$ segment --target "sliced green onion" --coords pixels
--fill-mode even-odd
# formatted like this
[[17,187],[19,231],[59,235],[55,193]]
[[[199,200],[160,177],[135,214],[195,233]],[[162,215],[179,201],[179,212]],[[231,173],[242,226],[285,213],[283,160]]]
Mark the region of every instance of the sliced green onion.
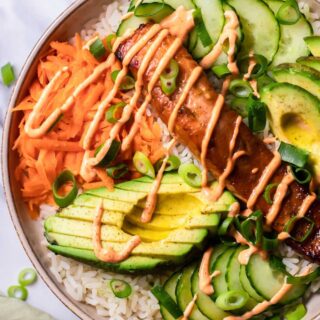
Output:
[[219,78],[222,78],[231,74],[231,72],[228,67],[227,64],[223,64],[221,65],[213,66],[211,69],[215,75]]
[[265,104],[259,100],[252,94],[250,94],[248,101],[247,109],[248,111],[248,118],[249,128],[254,132],[258,132],[263,131],[266,125],[267,117],[267,109]]
[[279,239],[278,241],[277,237],[267,237],[263,235],[262,238],[262,246],[261,246],[263,250],[268,251],[272,251],[278,248],[279,244]]
[[122,298],[120,299],[126,298],[130,296],[132,292],[132,288],[130,285],[130,284],[123,280],[114,279],[110,281],[110,286],[113,293],[117,298]]
[[218,296],[217,300],[216,298],[216,303],[218,307],[222,309],[222,310],[229,311],[240,309],[245,306],[248,301],[249,297],[249,296],[246,292],[242,291],[231,290]]
[[284,318],[287,320],[299,320],[303,319],[303,317],[307,314],[307,310],[304,304],[300,304],[297,306],[292,310],[288,312],[284,315]]
[[[310,219],[311,218],[305,217],[300,217],[294,216],[287,222],[284,228],[284,231],[290,234],[290,236],[293,240],[297,242],[302,243],[310,236],[313,231],[315,226],[315,222]],[[294,229],[295,225],[295,224],[298,220],[301,221],[305,221],[308,225],[307,229],[305,230],[303,234],[298,236],[299,237],[295,237],[291,235],[291,231]]]
[[295,166],[301,168],[305,166],[308,160],[309,155],[306,151],[287,143],[281,142],[278,152],[280,153],[282,160]]
[[152,294],[156,297],[160,304],[176,319],[177,319],[183,315],[183,314],[178,306],[168,293],[160,286],[155,286],[155,287],[151,289]]
[[257,79],[258,91],[260,92],[262,89],[263,88],[274,82],[274,80],[270,77],[267,75],[265,74],[261,76]]
[[25,287],[21,286],[20,286],[14,285],[16,286],[10,286],[7,291],[7,293],[10,298],[13,298],[18,299],[23,301],[27,300],[28,296],[28,291]]
[[241,228],[240,230],[243,237],[248,241],[255,245],[259,245],[261,243],[263,234],[263,215],[261,211],[257,211],[253,213],[252,213],[248,218],[241,223]]
[[301,16],[301,14],[298,6],[295,0],[288,0],[283,4],[282,4],[278,11],[276,15],[276,17],[280,24],[289,25],[291,25],[297,23]]
[[230,104],[231,108],[235,110],[238,113],[244,118],[246,118],[248,115],[247,107],[248,103],[248,99],[247,98],[243,98],[235,97],[231,100]]
[[272,205],[273,201],[270,194],[273,189],[277,188],[279,184],[277,183],[272,183],[268,185],[267,186],[263,194],[263,197],[268,204],[271,205]]
[[[164,171],[167,172],[173,171],[178,169],[181,164],[181,163],[180,159],[176,156],[174,155],[172,155],[168,158],[166,167]],[[161,159],[155,164],[155,168],[157,172],[158,171],[162,165],[163,161],[163,159]]]
[[55,127],[63,118],[64,114],[62,114],[59,116],[58,117],[47,131],[47,133],[51,132]]
[[[120,86],[120,89],[125,90],[130,90],[134,88],[135,86],[135,81],[132,76],[126,75],[123,80]],[[111,78],[113,82],[115,82],[121,70],[114,70],[111,74]]]
[[109,51],[112,51],[113,43],[113,41],[116,37],[116,35],[112,33],[113,34],[109,34],[106,38],[106,41],[107,47]]
[[7,63],[7,64],[1,67],[1,70],[2,80],[4,84],[4,85],[9,86],[15,81],[15,76],[13,68],[11,64],[9,63]]
[[169,79],[161,77],[160,76],[161,87],[162,91],[168,96],[172,94],[176,91],[176,80],[175,78]]
[[[208,32],[204,22],[203,20],[202,13],[200,8],[197,8],[193,13],[194,22],[196,27],[195,27],[198,37],[202,43],[204,47],[208,47],[208,46],[212,45],[212,40]],[[181,26],[182,28],[184,27],[182,26]]]
[[[97,166],[102,167],[107,167],[117,156],[120,150],[121,146],[121,142],[120,142],[117,140],[113,140],[108,151],[101,161],[97,164]],[[101,150],[103,148],[104,144],[101,144],[96,150],[94,154],[95,158]]]
[[275,255],[271,255],[269,258],[269,262],[270,266],[273,270],[278,271],[288,276],[291,274],[286,270],[286,267],[283,262],[281,257]]
[[179,74],[180,68],[178,63],[175,59],[171,59],[169,64],[165,69],[163,73],[162,72],[161,77],[168,79],[177,78]]
[[234,217],[227,217],[222,223],[218,230],[218,234],[219,236],[223,236],[227,235],[233,225],[234,219]]
[[250,76],[250,79],[255,79],[259,77],[265,73],[267,69],[268,63],[268,61],[264,56],[256,54],[255,53],[254,57],[247,56],[241,59],[238,64],[240,72],[245,75],[248,71],[251,59],[254,59],[256,64],[254,67],[252,72]]
[[106,169],[108,176],[109,176],[114,179],[119,179],[126,175],[128,173],[129,169],[127,165],[123,163],[112,167],[110,167]]
[[121,117],[122,111],[123,109],[126,105],[126,103],[122,102],[120,102],[116,104],[111,106],[107,111],[106,114],[106,120],[110,123],[114,124],[114,123],[118,122],[118,121]]
[[291,166],[291,171],[295,179],[298,183],[303,185],[308,183],[311,181],[312,177],[310,171],[304,168],[300,168],[293,166]]
[[21,286],[25,286],[24,287],[32,284],[36,282],[37,278],[37,274],[35,270],[32,268],[26,268],[19,273],[18,280]]
[[134,156],[133,159],[133,163],[137,171],[142,174],[148,176],[152,178],[155,178],[155,170],[151,162],[147,156],[143,153],[139,151],[137,151]]
[[295,285],[306,284],[308,284],[320,277],[320,267],[314,270],[314,271],[304,276],[296,276],[288,275],[287,279],[287,283]]
[[106,53],[106,50],[103,43],[101,39],[97,39],[97,40],[93,42],[90,46],[90,51],[95,58],[98,59],[102,58]]
[[193,187],[197,188],[201,186],[202,177],[201,176],[201,172],[200,168],[193,164],[189,164],[185,163],[187,164],[182,164],[179,168],[178,173],[181,178],[189,185]]
[[248,98],[253,91],[252,87],[251,86],[247,81],[240,79],[236,79],[232,80],[229,87],[229,91],[234,95],[237,97]]
[[[78,193],[78,188],[76,182],[76,180],[72,172],[68,170],[66,170],[59,174],[59,175],[54,182],[52,187],[54,200],[58,206],[62,208],[66,207],[72,203],[76,197]],[[72,188],[66,195],[62,196],[59,195],[59,190],[65,183],[70,182],[72,183]]]

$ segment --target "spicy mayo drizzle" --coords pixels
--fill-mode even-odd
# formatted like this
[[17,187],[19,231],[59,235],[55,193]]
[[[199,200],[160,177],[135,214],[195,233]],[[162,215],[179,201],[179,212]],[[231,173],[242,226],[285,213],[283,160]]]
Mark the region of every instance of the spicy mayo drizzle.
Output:
[[185,310],[183,313],[183,318],[182,316],[181,320],[188,320],[190,316],[191,315],[195,305],[196,301],[198,297],[198,296],[196,293],[195,295],[191,301],[190,301]]
[[132,239],[127,242],[125,246],[121,252],[116,252],[112,247],[103,248],[101,241],[101,234],[102,218],[104,210],[103,209],[103,200],[101,200],[97,207],[97,211],[94,219],[93,226],[93,244],[94,252],[97,258],[102,261],[110,263],[115,263],[120,262],[128,258],[133,250],[142,242],[139,236],[133,236]]
[[266,187],[268,183],[272,176],[279,167],[281,164],[281,155],[276,151],[273,158],[263,172],[256,187],[255,187],[250,195],[248,200],[247,203],[247,207],[252,210],[258,198]]
[[[249,54],[249,64],[247,73],[244,75],[243,79],[247,82],[250,78],[252,74],[257,63],[255,59],[254,52],[251,50]],[[253,93],[256,97],[260,98],[260,95],[258,91],[257,82],[255,79],[249,81],[250,84],[252,89],[253,89]]]

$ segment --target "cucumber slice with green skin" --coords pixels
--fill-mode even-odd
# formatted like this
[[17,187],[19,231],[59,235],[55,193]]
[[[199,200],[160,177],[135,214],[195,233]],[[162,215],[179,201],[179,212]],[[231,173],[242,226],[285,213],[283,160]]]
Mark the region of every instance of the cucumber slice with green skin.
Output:
[[194,4],[201,10],[203,20],[206,28],[212,41],[212,45],[205,47],[203,45],[199,38],[195,47],[192,52],[192,54],[195,59],[199,59],[203,57],[209,53],[212,48],[217,42],[222,31],[225,21],[223,8],[221,0],[194,0]]
[[195,29],[193,30],[192,30],[189,37],[188,50],[190,52],[192,52],[195,48],[197,44],[198,39],[197,32]]
[[232,6],[236,11],[240,19],[244,36],[239,55],[240,58],[247,56],[252,49],[255,54],[263,55],[267,60],[271,62],[278,49],[278,47],[280,36],[280,30],[279,25],[272,11],[263,1],[257,0],[227,0],[228,4]]
[[[129,29],[134,29],[132,30],[138,29],[140,25],[145,24],[150,21],[152,21],[158,23],[173,12],[174,10],[170,5],[164,4],[162,9],[156,14],[149,17],[139,17],[133,16],[121,22],[117,31],[117,36],[119,37],[123,35]],[[159,3],[154,2],[156,3],[145,3],[143,4],[145,11],[148,11],[148,7],[150,7],[150,11],[154,5],[159,5]]]
[[[192,281],[192,294],[194,295],[198,293],[198,297],[196,301],[196,304],[201,312],[211,320],[221,320],[229,315],[218,307],[217,306],[211,297],[205,294],[199,290],[199,267],[195,269],[195,270],[192,276],[191,283]],[[215,262],[217,258],[221,255],[226,248],[225,246],[215,246],[211,258],[210,263],[211,267]]]
[[320,72],[316,71],[311,68],[297,64],[284,64],[272,69],[272,74],[274,79],[278,82],[285,83],[289,83],[300,87],[306,90],[315,96],[320,99]]
[[237,248],[235,247],[230,247],[232,248],[227,248],[225,252],[218,257],[211,271],[211,272],[215,271],[219,271],[221,272],[218,276],[214,277],[212,281],[215,292],[214,293],[214,297],[216,297],[228,291],[228,285],[226,277],[227,273],[227,267],[232,256],[235,252]]
[[[192,293],[191,286],[191,278],[198,264],[194,263],[189,265],[182,270],[182,274],[179,279],[176,289],[176,296],[177,302],[182,312],[184,312],[188,305],[192,300],[194,297]],[[197,306],[198,305],[195,305],[188,319],[191,320],[211,320],[201,313]]]
[[[251,256],[251,257],[246,267],[246,272],[251,284],[259,294],[268,300],[275,296],[285,283],[286,275],[278,271],[272,269],[268,260],[264,260],[259,254],[255,254]],[[305,292],[308,286],[306,285],[295,285],[281,300],[278,304],[288,304],[300,298]]]
[[[246,291],[243,287],[240,280],[240,273],[241,265],[238,259],[238,257],[240,253],[241,252],[247,248],[242,246],[236,250],[229,261],[229,264],[228,264],[226,277],[228,285],[228,288],[231,292],[231,290],[240,291]],[[258,302],[251,297],[249,297],[249,299],[247,303],[244,307],[243,309],[247,310],[251,310],[252,309],[256,306]]]
[[[195,8],[194,4],[193,4],[192,0],[164,0],[163,2],[168,5],[175,9],[176,9],[180,6],[183,6],[185,9],[190,10]],[[143,3],[162,3],[162,0],[144,0]],[[130,7],[132,11],[135,6],[135,3],[138,1],[137,0],[131,1]]]
[[[166,281],[164,285],[164,289],[175,302],[177,302],[175,293],[177,284],[181,274],[180,272],[176,272]],[[160,303],[160,311],[162,316],[164,320],[173,320],[175,319],[165,307]]]
[[[309,54],[310,52],[305,42],[304,43],[304,38],[313,34],[312,28],[310,24],[305,17],[301,14],[300,19],[296,23],[292,25],[288,25],[280,24],[280,30],[281,34],[279,44],[279,49],[274,57],[272,62],[272,66],[276,66],[282,63],[292,63],[296,61],[299,57],[304,56]],[[265,3],[267,3],[274,13],[275,15],[279,9],[283,4],[283,2],[279,0],[269,0]]]
[[240,281],[243,288],[252,298],[259,302],[265,301],[264,300],[264,298],[260,296],[252,286],[247,276],[246,271],[246,266],[244,265],[243,264],[240,268]]
[[320,57],[320,36],[309,36],[304,39],[305,42],[311,52],[313,56],[318,57]]
[[297,60],[297,63],[304,65],[313,69],[320,72],[320,58],[318,57],[313,57],[309,56],[311,57],[302,57]]

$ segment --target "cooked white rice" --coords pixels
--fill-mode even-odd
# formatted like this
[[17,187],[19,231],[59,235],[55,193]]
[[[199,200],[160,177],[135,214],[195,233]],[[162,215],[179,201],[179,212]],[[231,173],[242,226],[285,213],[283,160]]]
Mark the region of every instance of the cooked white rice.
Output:
[[[160,275],[135,276],[123,275],[106,272],[60,256],[48,252],[48,256],[50,263],[50,271],[57,281],[63,285],[70,297],[76,301],[82,302],[92,306],[96,309],[97,314],[107,319],[118,320],[161,319],[158,302],[150,292],[151,287],[162,280]],[[80,34],[84,39],[88,40],[97,34],[106,35],[116,31],[121,17],[127,11],[128,5],[128,0],[118,0],[109,5],[103,6],[99,17],[88,22],[84,27]],[[307,266],[311,264],[302,258],[289,247],[283,244],[280,249],[280,253],[284,257],[283,261],[290,273],[297,274]],[[119,299],[114,296],[108,284],[109,280],[114,278],[122,279],[130,283],[133,289],[133,293],[128,299]],[[299,5],[301,10],[311,22],[316,33],[320,33],[320,11],[314,11],[315,1],[310,0],[308,1],[299,1]],[[178,144],[173,151],[174,154],[180,157],[183,163],[192,162],[199,165],[198,161],[194,159],[189,149],[182,145]],[[43,204],[40,209],[41,220],[50,215],[55,214],[56,208]],[[166,147],[170,139],[168,131],[165,125],[159,120],[158,120],[163,130],[163,143]],[[310,286],[307,296],[320,289],[320,281],[316,281]],[[264,132],[263,136],[266,137],[270,135],[269,127]],[[153,111],[148,110],[149,114]]]

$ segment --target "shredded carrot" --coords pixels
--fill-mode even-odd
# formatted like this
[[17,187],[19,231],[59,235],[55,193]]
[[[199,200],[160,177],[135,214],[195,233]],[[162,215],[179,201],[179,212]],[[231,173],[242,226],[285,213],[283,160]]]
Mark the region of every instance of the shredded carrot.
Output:
[[[19,162],[15,171],[15,176],[21,186],[21,193],[30,210],[30,217],[34,219],[38,217],[38,208],[41,203],[54,204],[52,193],[52,185],[57,176],[65,169],[71,170],[75,176],[80,187],[87,189],[103,187],[113,190],[115,181],[108,176],[104,168],[95,168],[96,175],[93,180],[87,181],[80,175],[80,171],[84,157],[83,140],[99,106],[109,94],[114,85],[111,76],[111,72],[122,68],[120,61],[116,62],[110,69],[105,71],[75,98],[70,109],[53,126],[44,137],[35,139],[28,136],[24,129],[25,124],[45,88],[58,71],[67,65],[68,71],[59,78],[41,110],[36,116],[35,126],[39,126],[53,111],[62,106],[80,84],[90,76],[99,63],[88,50],[83,49],[84,42],[77,33],[74,38],[73,44],[55,41],[50,44],[51,49],[47,54],[42,56],[37,67],[36,77],[29,89],[29,94],[12,111],[21,113],[21,121],[19,125],[19,134],[12,148],[19,155]],[[117,158],[117,163],[124,162],[128,163],[131,177],[139,177],[132,163],[132,157],[136,151],[143,151],[153,163],[164,156],[164,149],[161,142],[162,132],[160,126],[152,116],[145,116],[133,142],[126,151],[120,153]],[[113,124],[109,123],[106,119],[102,119],[93,138],[90,152],[93,156],[95,149],[109,139]],[[112,101],[113,104],[123,101],[128,104],[133,94],[126,92],[119,91]],[[126,137],[132,125],[130,120],[122,129],[117,137],[120,141]],[[136,106],[134,113],[140,107]]]

